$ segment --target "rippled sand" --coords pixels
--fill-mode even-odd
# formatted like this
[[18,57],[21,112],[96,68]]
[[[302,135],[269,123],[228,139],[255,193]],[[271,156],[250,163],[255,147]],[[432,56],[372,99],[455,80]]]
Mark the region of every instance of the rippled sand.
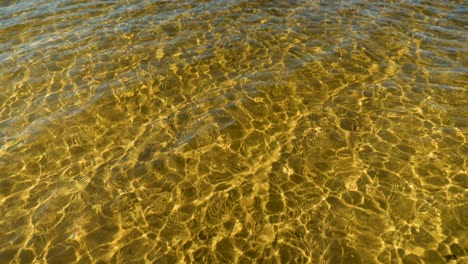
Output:
[[462,1],[269,1],[4,1],[0,3],[0,241],[0,263],[464,263],[468,261],[468,215],[467,196],[468,118],[466,4]]

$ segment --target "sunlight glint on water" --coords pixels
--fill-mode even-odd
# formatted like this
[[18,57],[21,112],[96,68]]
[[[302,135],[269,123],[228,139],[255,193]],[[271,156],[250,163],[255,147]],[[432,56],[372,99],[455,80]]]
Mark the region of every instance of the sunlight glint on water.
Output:
[[0,263],[447,263],[463,263],[468,260],[467,215],[468,98],[466,7],[464,1],[128,1],[24,1],[0,1]]

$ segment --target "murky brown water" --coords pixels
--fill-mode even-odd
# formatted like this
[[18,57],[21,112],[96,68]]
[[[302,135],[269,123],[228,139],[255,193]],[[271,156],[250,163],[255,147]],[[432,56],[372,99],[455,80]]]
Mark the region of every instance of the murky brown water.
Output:
[[0,263],[467,263],[468,242],[467,167],[468,146],[467,7],[465,1],[189,1],[106,1],[72,0],[2,1],[0,10]]

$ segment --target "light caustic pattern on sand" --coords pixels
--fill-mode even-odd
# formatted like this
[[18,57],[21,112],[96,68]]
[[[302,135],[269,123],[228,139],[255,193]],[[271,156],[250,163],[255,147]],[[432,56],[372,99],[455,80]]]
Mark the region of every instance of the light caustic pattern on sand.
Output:
[[100,1],[44,1],[32,5],[25,1],[9,1],[0,8],[0,204],[0,263],[27,263],[361,263],[462,263],[467,260],[467,122],[466,36],[463,32],[463,3],[392,3],[293,1],[168,1]]

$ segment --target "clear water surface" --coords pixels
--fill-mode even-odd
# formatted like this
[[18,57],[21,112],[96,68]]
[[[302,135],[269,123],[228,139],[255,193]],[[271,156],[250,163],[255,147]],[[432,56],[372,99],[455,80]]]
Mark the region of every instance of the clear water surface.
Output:
[[467,263],[468,240],[467,169],[468,146],[467,1],[336,1],[300,0],[257,1],[69,0],[0,0],[0,263],[455,263]]

